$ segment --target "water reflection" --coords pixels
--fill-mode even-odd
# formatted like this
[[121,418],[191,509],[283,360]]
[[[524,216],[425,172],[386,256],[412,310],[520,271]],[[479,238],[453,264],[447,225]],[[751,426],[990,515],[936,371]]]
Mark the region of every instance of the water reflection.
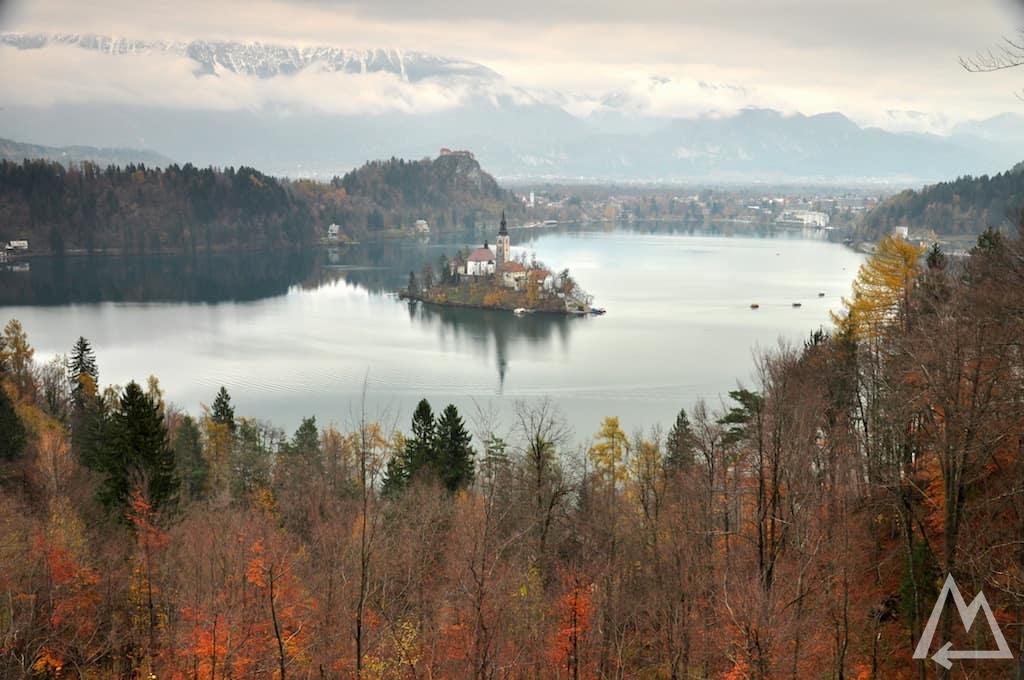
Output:
[[213,303],[233,301],[252,301],[285,294],[291,286],[313,275],[317,258],[315,253],[228,254],[227,255],[106,257],[86,258],[43,258],[32,260],[30,271],[18,272],[0,271],[0,305],[31,305],[46,306],[108,302],[172,302]]
[[436,330],[442,342],[449,341],[471,345],[478,355],[489,356],[493,353],[499,379],[497,393],[502,394],[510,361],[516,354],[543,351],[547,353],[555,345],[564,353],[569,353],[569,338],[572,328],[577,324],[587,322],[584,318],[553,314],[528,314],[520,317],[505,311],[447,307],[412,302],[407,304],[410,320]]

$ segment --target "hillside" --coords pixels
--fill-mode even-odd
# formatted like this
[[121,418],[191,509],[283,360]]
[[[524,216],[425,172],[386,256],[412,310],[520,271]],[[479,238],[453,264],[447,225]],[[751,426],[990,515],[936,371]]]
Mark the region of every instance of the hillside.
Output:
[[114,165],[122,165],[130,163],[144,163],[148,165],[165,166],[172,163],[171,159],[155,151],[125,148],[100,148],[88,146],[70,146],[54,147],[23,143],[8,139],[0,138],[0,159],[20,162],[26,159],[41,159],[58,162],[66,165],[72,162],[91,162],[101,166]]
[[250,167],[218,169],[172,164],[162,169],[133,164],[101,168],[93,163],[64,165],[50,160],[0,161],[0,240],[28,239],[35,253],[59,253],[72,251],[149,253],[263,249],[307,245],[321,240],[329,223],[340,224],[343,237],[350,240],[408,230],[417,219],[428,219],[437,230],[452,226],[474,226],[478,220],[495,220],[502,210],[513,210],[512,194],[500,188],[473,158],[454,155],[412,162],[398,159],[370,163],[328,183],[274,178]]
[[999,227],[1017,223],[1017,213],[1024,207],[1024,162],[1009,170],[995,175],[965,176],[950,181],[924,187],[920,190],[907,190],[885,200],[864,216],[858,226],[858,233],[862,238],[870,240],[890,232],[894,226],[908,226],[912,229],[930,230],[940,235],[954,236],[975,235],[990,227]]

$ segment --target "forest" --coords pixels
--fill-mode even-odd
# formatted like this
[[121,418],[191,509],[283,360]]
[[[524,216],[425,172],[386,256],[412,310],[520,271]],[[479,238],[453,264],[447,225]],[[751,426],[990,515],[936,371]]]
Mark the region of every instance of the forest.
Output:
[[407,161],[401,159],[373,162],[328,182],[276,179],[249,167],[216,169],[174,164],[161,168],[137,164],[104,167],[88,162],[66,165],[46,160],[0,161],[0,240],[28,239],[35,254],[90,253],[188,253],[299,247],[321,241],[330,223],[337,223],[345,240],[409,232],[417,219],[426,219],[437,229],[473,227],[482,222],[495,221],[502,210],[522,210],[473,159],[445,155],[433,160]]
[[[343,427],[305,419],[294,434],[236,414],[224,387],[201,414],[187,414],[164,400],[157,377],[101,388],[102,351],[81,337],[67,356],[39,362],[17,319],[5,325],[0,359],[0,676],[49,678],[842,678],[1017,677],[1024,641],[1024,240],[989,230],[965,259],[886,237],[863,266],[833,327],[758,355],[755,383],[735,389],[720,409],[698,401],[665,431],[626,433],[612,414],[595,414],[595,431],[586,444],[575,441],[552,399],[517,403],[511,435],[500,435],[496,424],[421,401],[407,430],[367,414]],[[984,591],[1016,660],[956,660],[952,671],[912,655],[947,574],[953,575],[968,600]],[[949,640],[955,649],[992,649],[986,625],[965,628],[946,615],[929,654]]]
[[1007,171],[993,176],[983,175],[977,177],[967,176],[925,187],[918,191],[906,190],[883,201],[865,215],[856,228],[862,238],[875,239],[892,232],[894,226],[908,226],[913,230],[930,230],[937,234],[954,236],[977,235],[991,227],[1000,228],[1010,231],[1018,221],[1020,211],[1024,208],[1024,162]]

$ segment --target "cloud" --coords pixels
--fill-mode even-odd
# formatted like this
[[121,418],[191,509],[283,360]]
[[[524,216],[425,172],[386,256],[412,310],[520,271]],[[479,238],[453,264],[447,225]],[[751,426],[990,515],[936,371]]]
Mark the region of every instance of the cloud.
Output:
[[[635,113],[646,116],[678,116],[752,105],[814,113],[838,109],[865,123],[904,128],[979,117],[1016,109],[1024,69],[996,74],[966,74],[957,59],[996,43],[1024,17],[1010,0],[979,0],[966,7],[963,0],[773,0],[715,0],[634,0],[628,3],[595,3],[590,0],[522,0],[516,3],[481,3],[477,0],[222,0],[188,0],[140,5],[136,0],[14,0],[0,16],[2,30],[91,32],[149,39],[215,38],[265,41],[290,45],[333,45],[352,48],[395,47],[480,62],[505,76],[504,92],[485,92],[558,102],[577,116],[601,109],[610,96],[621,95]],[[153,98],[185,102],[191,89],[205,106],[250,107],[276,101],[340,111],[443,110],[465,100],[468,89],[458,84],[427,82],[409,86],[389,77],[365,78],[311,73],[260,84],[222,77],[220,82],[197,84],[182,76],[183,64],[164,64],[153,70],[111,62],[91,62],[98,74],[73,65],[63,77],[56,65],[29,65],[18,55],[18,65],[29,69],[17,79],[36,99],[88,95]],[[0,70],[12,74],[13,56],[0,52]],[[931,118],[891,116],[888,111],[921,111]],[[19,95],[8,78],[0,87],[11,96]],[[726,89],[707,90],[701,81]]]
[[0,99],[26,106],[47,107],[59,102],[81,102],[102,101],[135,105],[214,110],[235,110],[273,108],[285,114],[289,108],[341,114],[377,114],[397,112],[437,112],[456,107],[469,96],[469,82],[458,78],[442,82],[428,78],[412,84],[391,73],[349,74],[326,72],[312,67],[288,78],[260,79],[225,71],[215,75],[198,76],[194,74],[195,62],[187,58],[158,52],[136,56],[113,56],[68,45],[52,45],[40,50],[22,50],[0,45],[0,64],[15,77],[0,80]]

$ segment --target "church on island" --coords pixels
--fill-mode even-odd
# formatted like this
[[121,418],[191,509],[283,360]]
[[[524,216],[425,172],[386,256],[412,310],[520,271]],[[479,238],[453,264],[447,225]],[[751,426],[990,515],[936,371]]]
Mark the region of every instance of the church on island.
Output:
[[528,270],[523,264],[512,259],[510,250],[511,246],[505,214],[503,211],[494,252],[486,241],[470,253],[464,263],[457,260],[452,262],[453,269],[462,277],[500,276],[502,285],[513,290],[519,290],[530,275],[541,279],[542,286],[552,275],[545,270]]

